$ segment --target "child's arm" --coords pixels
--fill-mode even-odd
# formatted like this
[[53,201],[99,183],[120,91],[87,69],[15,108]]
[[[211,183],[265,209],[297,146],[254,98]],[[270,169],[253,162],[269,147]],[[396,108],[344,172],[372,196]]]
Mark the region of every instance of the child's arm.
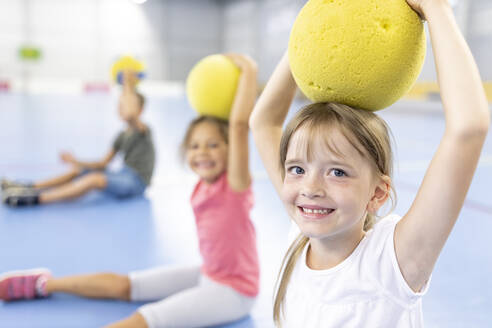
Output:
[[89,169],[101,170],[105,168],[114,157],[116,153],[112,148],[105,156],[102,160],[98,161],[90,162],[85,162],[77,160],[72,154],[67,152],[63,152],[60,154],[60,158],[65,162],[82,168]]
[[282,178],[279,163],[280,139],[281,141],[283,123],[285,119],[296,92],[297,87],[290,70],[287,53],[286,52],[280,61],[265,88],[254,109],[250,120],[250,124],[255,143],[259,152],[271,181],[279,194],[282,187]]
[[228,162],[228,182],[232,189],[236,191],[242,191],[248,188],[251,183],[251,178],[249,170],[249,155],[248,134],[249,132],[248,121],[256,100],[257,90],[257,67],[255,62],[249,57],[237,54],[228,54],[227,57],[231,59],[240,69],[241,73],[229,120],[229,139]]
[[458,28],[447,0],[406,0],[412,7],[427,19],[429,26],[444,110],[446,125],[444,134],[439,146],[428,168],[421,186],[409,211],[397,225],[395,233],[395,248],[400,268],[410,287],[418,292],[429,278],[439,254],[456,221],[473,177],[490,122],[490,114],[477,67],[467,45]]
[[123,76],[123,93],[135,93],[136,89],[136,85],[138,80],[137,75],[137,73],[131,70],[125,70],[122,72]]

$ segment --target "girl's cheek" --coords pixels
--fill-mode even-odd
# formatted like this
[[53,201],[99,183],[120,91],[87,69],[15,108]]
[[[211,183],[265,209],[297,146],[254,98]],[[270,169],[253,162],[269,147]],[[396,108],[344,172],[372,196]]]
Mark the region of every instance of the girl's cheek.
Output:
[[185,157],[187,165],[191,167],[192,161],[191,162],[192,157],[192,153],[191,150],[188,150],[186,153]]
[[292,203],[295,199],[296,198],[296,194],[294,186],[288,182],[289,181],[284,180],[284,184],[281,193],[281,197],[283,202],[289,204],[287,203]]
[[228,152],[224,151],[220,153],[220,158],[224,163],[227,159],[227,153]]
[[228,153],[226,149],[225,151],[221,152],[221,158],[220,158],[223,163],[223,165],[227,166],[228,158]]

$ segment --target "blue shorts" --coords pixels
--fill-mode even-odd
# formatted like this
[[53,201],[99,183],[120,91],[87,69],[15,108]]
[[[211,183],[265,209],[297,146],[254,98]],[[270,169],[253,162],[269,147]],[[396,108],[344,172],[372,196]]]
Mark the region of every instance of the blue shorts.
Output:
[[123,166],[122,168],[117,171],[106,170],[102,171],[96,170],[83,170],[79,177],[87,174],[93,172],[99,172],[103,173],[106,177],[107,181],[107,186],[103,191],[115,197],[120,198],[124,198],[142,195],[144,192],[147,186],[140,176],[132,169],[127,166]]

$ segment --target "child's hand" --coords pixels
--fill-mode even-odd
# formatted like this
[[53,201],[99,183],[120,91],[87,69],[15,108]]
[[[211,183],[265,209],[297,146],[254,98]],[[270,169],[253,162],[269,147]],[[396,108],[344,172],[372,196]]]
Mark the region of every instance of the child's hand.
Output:
[[64,162],[70,164],[76,165],[77,162],[75,158],[71,153],[67,152],[61,152],[60,155],[60,159]]
[[257,71],[257,65],[255,61],[250,57],[247,55],[238,54],[234,53],[229,53],[227,54],[223,54],[227,57],[242,71],[246,70]]
[[422,11],[423,5],[423,3],[427,1],[425,0],[406,0],[408,4],[412,9],[418,13],[420,17],[424,18],[423,9]]
[[135,71],[129,70],[123,70],[122,75],[123,73],[123,85],[132,89],[134,89],[138,80],[137,74]]
[[412,9],[418,13],[421,18],[425,19],[426,17],[425,13],[426,9],[427,6],[431,4],[444,4],[449,5],[448,0],[406,0],[408,4]]

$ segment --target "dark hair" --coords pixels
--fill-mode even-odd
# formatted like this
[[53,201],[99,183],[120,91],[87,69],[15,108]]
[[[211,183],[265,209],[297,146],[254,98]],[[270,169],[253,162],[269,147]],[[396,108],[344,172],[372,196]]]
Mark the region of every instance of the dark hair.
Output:
[[186,154],[191,135],[193,131],[196,126],[202,123],[209,123],[213,124],[218,128],[219,132],[224,139],[225,143],[228,144],[229,134],[228,135],[229,127],[228,121],[212,116],[203,115],[198,117],[191,121],[188,127],[180,147],[180,155],[183,160]]
[[136,95],[138,99],[139,103],[140,110],[141,109],[143,109],[145,105],[146,100],[144,96],[140,93],[139,92],[135,92]]

